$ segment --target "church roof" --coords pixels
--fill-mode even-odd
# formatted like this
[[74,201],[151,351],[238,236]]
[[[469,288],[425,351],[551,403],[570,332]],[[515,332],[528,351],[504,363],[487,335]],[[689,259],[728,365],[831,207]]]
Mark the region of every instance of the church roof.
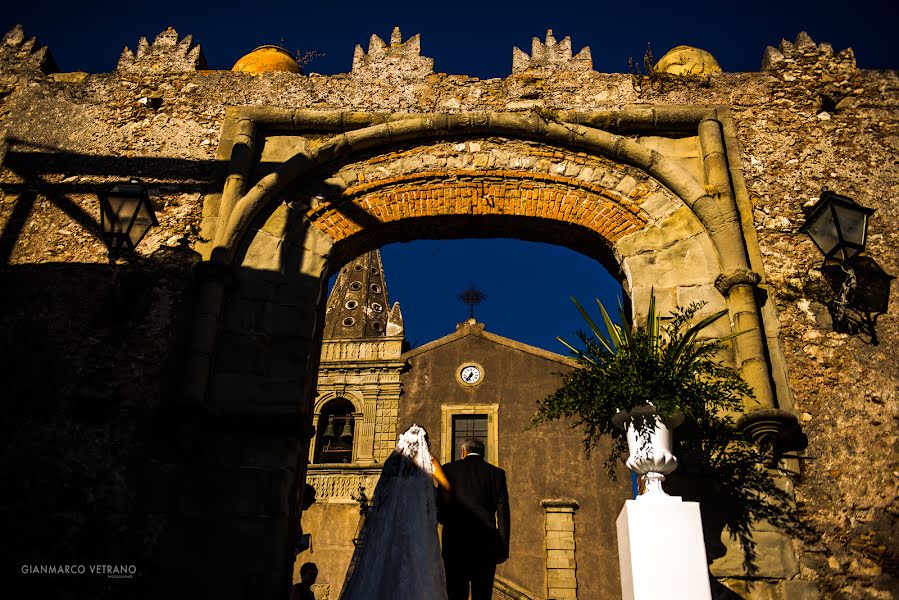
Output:
[[324,338],[365,338],[395,336],[402,336],[404,332],[402,317],[398,301],[390,308],[380,252],[376,249],[362,255],[345,265],[341,270],[332,289],[327,303],[324,334]]
[[467,320],[458,324],[455,332],[403,353],[403,359],[408,359],[470,336],[476,336],[499,345],[572,367],[579,367],[577,361],[572,358],[485,331],[485,325],[472,317]]

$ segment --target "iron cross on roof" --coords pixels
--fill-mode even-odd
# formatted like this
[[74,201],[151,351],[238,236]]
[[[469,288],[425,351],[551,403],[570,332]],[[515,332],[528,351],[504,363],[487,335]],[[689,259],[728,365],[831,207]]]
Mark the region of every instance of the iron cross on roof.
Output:
[[480,291],[473,284],[458,296],[459,300],[468,305],[470,309],[470,318],[474,318],[474,307],[487,299],[487,295]]

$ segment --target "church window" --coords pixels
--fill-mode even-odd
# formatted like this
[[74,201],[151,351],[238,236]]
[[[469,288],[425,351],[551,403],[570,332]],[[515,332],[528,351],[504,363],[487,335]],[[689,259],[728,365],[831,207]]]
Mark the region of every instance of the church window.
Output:
[[371,284],[370,288],[372,292],[376,294],[380,294],[382,290],[381,291],[381,287],[377,284]]
[[354,325],[355,321],[352,317],[348,317],[343,320],[343,325],[347,327],[350,327]]
[[486,453],[485,459],[491,464],[499,467],[498,419],[499,403],[462,405],[446,404],[441,406],[441,438],[440,459],[443,464],[459,458],[462,444],[470,437],[478,437],[484,441]]
[[383,307],[380,303],[374,302],[371,305],[372,310],[376,312],[381,312],[383,311]]
[[357,265],[354,265],[354,270],[357,271],[361,271],[363,267],[359,264],[355,264]]
[[454,415],[452,418],[452,459],[457,460],[461,458],[461,450],[465,441],[473,437],[479,438],[485,442],[486,449],[485,454],[489,455],[488,424],[488,418],[486,414],[473,414],[471,415]]
[[350,310],[354,309],[358,306],[358,302],[354,300],[350,300],[346,302],[345,307]]
[[373,322],[372,325],[375,331],[381,331],[383,327],[381,323],[379,322]]
[[355,281],[351,283],[349,287],[351,291],[356,291],[360,290],[362,286],[361,282],[357,281]]
[[353,414],[354,408],[351,402],[343,398],[336,398],[325,405],[319,415],[316,429],[315,448],[313,462],[317,464],[332,463],[353,463],[353,443],[355,432],[355,420]]

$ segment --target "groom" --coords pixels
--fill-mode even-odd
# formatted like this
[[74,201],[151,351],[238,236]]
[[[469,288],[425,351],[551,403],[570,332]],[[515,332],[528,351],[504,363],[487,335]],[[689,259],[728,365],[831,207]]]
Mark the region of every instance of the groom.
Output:
[[468,600],[470,587],[472,600],[491,600],[496,565],[505,561],[509,555],[510,516],[505,472],[484,461],[485,445],[480,439],[470,438],[462,446],[461,459],[442,466],[451,487],[451,498],[442,504],[440,513],[443,526],[442,552],[447,582],[448,600]]

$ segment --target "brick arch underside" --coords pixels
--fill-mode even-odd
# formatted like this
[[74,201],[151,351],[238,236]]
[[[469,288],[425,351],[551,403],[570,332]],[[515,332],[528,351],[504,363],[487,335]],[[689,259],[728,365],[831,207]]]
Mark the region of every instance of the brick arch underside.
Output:
[[394,242],[433,238],[508,237],[564,245],[599,260],[615,275],[621,272],[610,250],[615,241],[646,226],[649,217],[634,202],[621,199],[600,186],[582,184],[560,176],[545,176],[519,171],[500,170],[488,172],[463,170],[454,173],[424,172],[398,177],[359,189],[352,189],[337,202],[309,211],[310,224],[334,240],[333,262],[339,264],[368,249]]
[[[394,242],[436,238],[505,237],[563,245],[600,261],[618,280],[624,279],[619,257],[615,257],[614,246],[619,239],[659,224],[663,217],[680,208],[688,212],[683,202],[645,171],[601,156],[528,141],[498,138],[441,141],[407,147],[392,148],[314,173],[282,194],[282,204],[275,211],[289,211],[293,220],[304,219],[333,244],[327,259],[331,270],[364,251]],[[296,227],[281,237],[295,248],[302,248],[306,227]],[[264,225],[268,217],[259,216],[254,228],[277,236],[277,231]],[[700,221],[691,215],[697,231],[703,229]],[[284,221],[280,214],[274,221]]]
[[[213,242],[208,255],[213,262],[234,264],[241,247],[246,247],[255,220],[278,203],[286,201],[284,194],[315,172],[349,160],[355,160],[369,152],[385,152],[405,144],[420,145],[437,140],[466,140],[486,136],[498,136],[521,141],[533,141],[558,149],[566,148],[596,157],[605,157],[613,163],[632,167],[648,175],[665,186],[695,212],[723,257],[727,257],[728,269],[744,266],[745,254],[733,208],[729,203],[716,200],[716,192],[677,162],[635,139],[572,123],[549,122],[534,114],[504,113],[473,113],[458,115],[435,114],[389,122],[339,134],[319,143],[306,146],[247,190],[244,175],[234,174],[226,183]],[[250,149],[238,144],[234,148],[232,160],[247,153]],[[248,125],[244,136],[237,139],[253,141],[253,125]]]

